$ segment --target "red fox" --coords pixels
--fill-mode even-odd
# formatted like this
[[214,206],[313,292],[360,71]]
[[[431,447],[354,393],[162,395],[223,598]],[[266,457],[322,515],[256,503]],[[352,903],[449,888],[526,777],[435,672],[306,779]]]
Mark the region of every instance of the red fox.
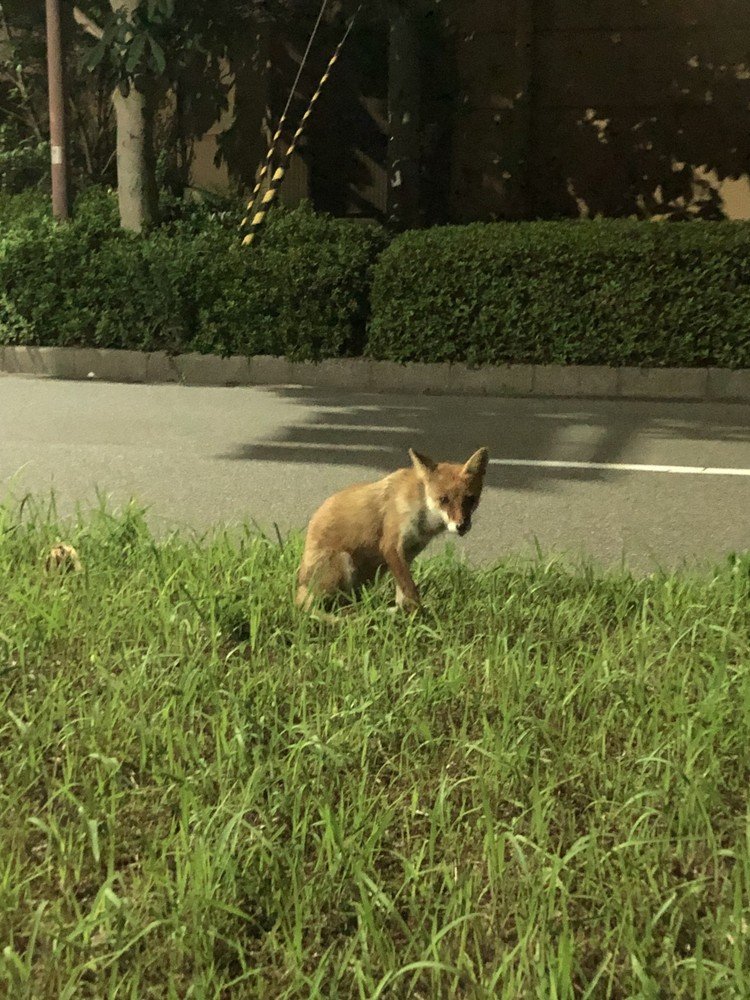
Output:
[[412,467],[401,469],[376,482],[353,485],[328,498],[311,518],[298,576],[297,605],[308,611],[316,598],[330,599],[339,594],[353,593],[373,579],[380,568],[388,567],[396,580],[396,605],[412,611],[419,606],[420,596],[410,571],[410,563],[435,536],[446,530],[464,536],[468,531],[481,494],[488,461],[488,449],[480,448],[464,464],[438,463],[410,449]]

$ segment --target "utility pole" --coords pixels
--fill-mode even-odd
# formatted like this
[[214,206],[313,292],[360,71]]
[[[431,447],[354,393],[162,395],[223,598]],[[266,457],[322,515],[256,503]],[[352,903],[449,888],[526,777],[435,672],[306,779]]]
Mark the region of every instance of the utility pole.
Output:
[[57,221],[65,221],[69,219],[69,205],[65,127],[65,98],[64,91],[62,35],[60,11],[60,0],[46,0],[46,25],[51,161],[52,202],[53,216]]

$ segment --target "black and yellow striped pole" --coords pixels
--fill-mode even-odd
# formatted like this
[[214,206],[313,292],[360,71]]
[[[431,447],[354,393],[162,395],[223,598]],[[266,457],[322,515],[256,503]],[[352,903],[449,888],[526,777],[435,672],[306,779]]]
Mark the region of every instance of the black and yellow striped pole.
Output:
[[340,54],[362,5],[360,5],[350,19],[343,36],[335,49],[319,82],[316,90],[313,94],[279,166],[272,175],[268,188],[263,196],[259,207],[250,221],[250,216],[258,192],[272,160],[276,143],[280,134],[280,129],[275,133],[272,146],[266,158],[262,175],[254,191],[248,206],[248,213],[242,222],[242,228],[249,224],[249,231],[242,240],[242,246],[251,245],[263,222],[271,205],[275,199],[308,120]]
[[287,115],[320,25],[329,0],[323,0],[306,47],[299,64],[298,70],[293,83],[285,106],[272,139],[264,161],[259,171],[256,184],[247,207],[246,216],[242,222],[242,227],[246,225],[267,174],[268,174],[287,120]]
[[241,224],[243,228],[247,225],[251,213],[266,176],[270,168],[276,152],[276,148],[281,137],[286,120],[285,114],[279,120],[277,129],[273,136],[267,153],[266,158],[259,171],[257,181],[247,206],[247,214],[243,219]]

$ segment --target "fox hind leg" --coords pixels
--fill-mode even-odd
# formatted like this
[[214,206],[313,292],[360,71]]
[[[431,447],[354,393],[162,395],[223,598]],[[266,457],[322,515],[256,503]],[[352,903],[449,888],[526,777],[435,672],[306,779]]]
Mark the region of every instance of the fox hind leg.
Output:
[[326,551],[318,553],[311,561],[304,560],[299,572],[296,605],[307,612],[312,608],[317,598],[330,600],[339,594],[344,594],[353,591],[355,576],[354,561],[349,553],[338,551]]

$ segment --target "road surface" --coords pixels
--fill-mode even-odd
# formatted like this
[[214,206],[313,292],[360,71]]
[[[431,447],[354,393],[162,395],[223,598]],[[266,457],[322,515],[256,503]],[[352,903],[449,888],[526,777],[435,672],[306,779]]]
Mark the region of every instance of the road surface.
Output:
[[625,560],[635,571],[723,559],[728,552],[750,548],[750,405],[731,404],[386,396],[335,393],[299,388],[198,388],[55,381],[0,375],[0,480],[4,494],[55,490],[63,514],[77,502],[94,505],[98,488],[118,506],[132,497],[148,506],[153,527],[184,526],[202,529],[213,524],[253,520],[266,529],[301,529],[317,505],[332,492],[354,481],[374,478],[407,462],[406,450],[410,445],[439,459],[462,459],[482,444],[489,447],[493,461],[473,532],[458,544],[475,563],[534,548],[575,558],[584,554],[607,566]]

